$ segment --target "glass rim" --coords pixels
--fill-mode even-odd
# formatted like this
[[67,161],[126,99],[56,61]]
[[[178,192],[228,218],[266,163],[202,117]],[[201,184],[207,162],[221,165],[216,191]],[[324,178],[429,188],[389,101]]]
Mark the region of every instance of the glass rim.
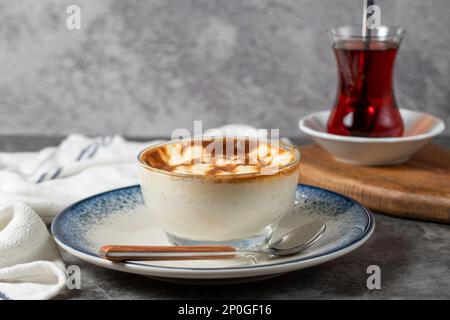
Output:
[[232,174],[228,175],[211,176],[200,174],[183,173],[177,172],[172,172],[151,166],[147,162],[143,160],[143,155],[148,151],[159,148],[165,145],[190,141],[195,141],[209,139],[248,139],[260,141],[270,141],[270,139],[263,139],[255,137],[235,136],[206,136],[202,137],[196,137],[185,139],[170,140],[149,146],[141,150],[137,156],[138,163],[141,168],[159,174],[178,177],[189,178],[212,179],[210,178],[218,177],[218,179],[230,179],[238,177],[240,178],[264,176],[272,176],[290,169],[299,164],[301,159],[301,154],[298,148],[279,140],[278,147],[286,150],[295,154],[295,158],[287,164],[278,167],[276,171],[271,174],[251,173]]
[[327,30],[328,35],[335,41],[344,40],[365,40],[374,41],[397,40],[397,42],[400,42],[404,36],[406,32],[402,27],[383,25],[378,28],[371,30],[370,35],[366,36],[362,35],[362,25],[342,25],[344,26],[332,27]]

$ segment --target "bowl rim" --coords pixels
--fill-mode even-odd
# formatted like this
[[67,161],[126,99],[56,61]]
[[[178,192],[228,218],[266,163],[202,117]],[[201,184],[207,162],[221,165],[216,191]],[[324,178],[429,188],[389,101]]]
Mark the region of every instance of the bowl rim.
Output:
[[154,167],[146,163],[143,159],[143,155],[150,150],[156,149],[169,144],[183,143],[189,141],[201,141],[208,139],[212,141],[216,139],[224,139],[243,140],[248,139],[270,143],[270,139],[265,140],[258,137],[238,136],[201,136],[197,137],[194,137],[183,139],[170,140],[145,147],[137,154],[137,161],[140,168],[146,172],[150,172],[161,175],[166,176],[213,181],[231,181],[237,179],[265,177],[272,177],[280,174],[289,172],[294,169],[300,164],[301,158],[300,150],[295,146],[289,144],[279,139],[277,147],[285,149],[295,154],[295,158],[288,163],[277,168],[275,172],[266,174],[256,173],[242,173],[226,175],[212,175],[196,174],[166,171],[166,170]]
[[306,121],[315,118],[320,115],[328,114],[332,111],[329,110],[324,110],[312,113],[299,119],[299,127],[301,131],[310,136],[329,140],[345,142],[360,143],[386,143],[419,141],[431,138],[437,136],[445,130],[445,124],[442,119],[433,115],[423,112],[403,108],[399,108],[401,113],[411,113],[424,116],[430,116],[436,120],[437,124],[427,132],[421,134],[403,137],[374,138],[363,137],[343,136],[320,131],[311,128],[310,126],[306,125]]

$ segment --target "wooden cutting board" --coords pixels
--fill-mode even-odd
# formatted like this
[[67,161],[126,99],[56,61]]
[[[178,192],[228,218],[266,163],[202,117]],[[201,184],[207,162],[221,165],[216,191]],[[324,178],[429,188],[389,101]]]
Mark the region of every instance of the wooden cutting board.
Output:
[[302,154],[300,179],[301,183],[317,186],[341,193],[357,200],[372,210],[406,218],[425,220],[450,224],[450,150],[434,144],[429,144],[407,162],[403,164],[392,166],[367,167],[344,164],[336,161],[325,151],[317,145],[308,145],[299,148]]

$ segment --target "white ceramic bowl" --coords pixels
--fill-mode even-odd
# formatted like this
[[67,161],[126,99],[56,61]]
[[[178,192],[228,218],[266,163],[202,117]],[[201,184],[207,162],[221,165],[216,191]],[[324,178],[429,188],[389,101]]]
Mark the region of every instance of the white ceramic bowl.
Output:
[[168,145],[190,143],[182,140],[173,140],[162,144],[148,147],[141,152],[138,158],[139,161],[142,193],[150,215],[155,217],[166,233],[171,242],[182,245],[194,245],[231,244],[235,246],[250,246],[262,244],[269,240],[272,228],[290,209],[298,181],[300,155],[297,149],[280,143],[280,148],[285,150],[294,155],[293,160],[271,173],[248,173],[224,175],[210,175],[190,173],[176,173],[153,167],[146,162],[146,157],[150,152]]
[[329,117],[330,111],[322,111],[311,114],[299,120],[299,126],[301,131],[310,136],[315,142],[326,150],[337,160],[341,162],[357,165],[388,165],[399,164],[405,162],[414,154],[427,144],[431,139],[444,131],[445,127],[444,123],[441,119],[425,113],[404,109],[400,110],[405,126],[405,132],[402,137],[390,138],[372,138],[343,136],[327,133],[327,122]]

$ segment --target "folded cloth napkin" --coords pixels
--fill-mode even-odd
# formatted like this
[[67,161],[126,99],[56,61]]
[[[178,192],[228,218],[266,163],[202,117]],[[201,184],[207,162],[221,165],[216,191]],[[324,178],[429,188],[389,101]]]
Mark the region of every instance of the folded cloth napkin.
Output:
[[0,299],[47,299],[55,295],[65,286],[66,276],[63,263],[60,258],[59,252],[42,220],[31,208],[24,204],[16,203],[2,204],[0,206]]
[[90,138],[80,135],[70,135],[57,147],[50,147],[37,152],[0,153],[0,299],[48,299],[58,294],[65,285],[66,279],[65,269],[59,253],[43,221],[50,222],[56,214],[74,202],[97,193],[138,183],[138,169],[136,159],[138,152],[150,143],[136,143],[127,141],[119,136],[113,136]]

